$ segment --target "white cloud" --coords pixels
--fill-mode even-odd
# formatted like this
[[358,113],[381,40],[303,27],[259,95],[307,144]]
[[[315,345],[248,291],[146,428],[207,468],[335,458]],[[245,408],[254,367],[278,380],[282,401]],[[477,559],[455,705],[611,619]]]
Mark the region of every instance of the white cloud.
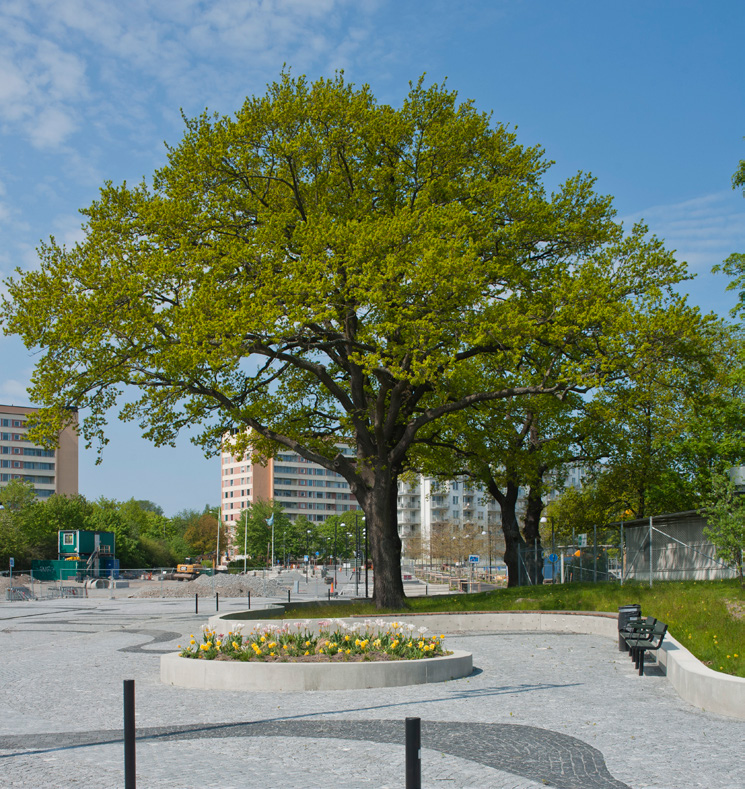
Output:
[[42,149],[59,147],[75,129],[78,124],[69,111],[58,106],[56,107],[46,107],[39,110],[29,127],[29,138],[34,146]]
[[678,259],[687,261],[692,272],[707,272],[733,252],[745,250],[745,202],[737,192],[725,191],[674,204],[653,206],[622,218],[625,224],[629,224],[643,219],[654,234],[665,240],[667,248],[676,250]]
[[349,66],[358,58],[370,57],[364,42],[373,39],[371,17],[378,9],[378,2],[356,3],[352,0],[168,0],[156,3],[149,0],[130,0],[126,3],[102,3],[98,0],[8,0],[0,5],[0,119],[8,132],[25,136],[37,149],[60,150],[70,145],[76,132],[90,126],[106,136],[117,128],[131,135],[141,134],[141,127],[161,127],[162,113],[153,119],[153,107],[184,107],[188,115],[206,106],[225,111],[234,109],[234,97],[260,90],[265,82],[274,78],[285,61],[298,73],[322,70],[331,65]]
[[31,384],[29,380],[23,381],[19,381],[15,379],[7,379],[0,382],[0,396],[5,404],[28,405],[30,401],[27,391],[27,387]]

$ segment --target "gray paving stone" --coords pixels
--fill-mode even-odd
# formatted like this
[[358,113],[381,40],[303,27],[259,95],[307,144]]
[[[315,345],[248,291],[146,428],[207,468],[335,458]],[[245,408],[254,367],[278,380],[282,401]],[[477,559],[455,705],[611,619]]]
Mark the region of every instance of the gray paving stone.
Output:
[[[742,752],[745,723],[701,712],[682,701],[658,671],[640,678],[612,639],[562,634],[467,634],[447,639],[452,646],[471,650],[477,670],[470,678],[441,684],[381,690],[270,694],[187,690],[159,684],[159,656],[199,629],[213,611],[200,599],[200,617],[193,614],[193,601],[115,599],[0,604],[0,785],[11,787],[123,786],[122,679],[136,679],[138,785],[150,787],[226,787],[273,783],[286,787],[404,786],[403,719],[408,716],[422,717],[422,771],[424,787],[595,787],[650,789],[745,786]],[[220,611],[245,607],[245,600],[221,601]]]

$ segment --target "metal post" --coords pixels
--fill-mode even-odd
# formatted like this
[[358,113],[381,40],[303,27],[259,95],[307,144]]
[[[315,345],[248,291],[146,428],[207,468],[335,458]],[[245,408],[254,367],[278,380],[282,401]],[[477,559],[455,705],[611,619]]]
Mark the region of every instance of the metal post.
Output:
[[219,611],[219,592],[216,592],[215,596],[216,606],[216,612]]
[[195,593],[195,614],[198,614],[198,593]]
[[358,510],[355,510],[355,560],[354,564],[355,578],[355,597],[359,597],[359,573],[358,568],[359,546],[360,541],[359,538],[359,525]]
[[538,575],[539,577],[538,566],[539,561],[538,554],[538,540],[537,536],[534,540],[534,585],[538,585]]
[[333,585],[335,593],[337,588],[337,521],[334,524],[334,583]]
[[215,561],[213,569],[213,578],[218,566],[220,563],[220,538],[221,516],[221,508],[218,512],[217,537]]
[[653,585],[653,571],[652,567],[653,555],[652,543],[653,535],[653,527],[652,516],[650,516],[649,521],[649,583],[650,589]]
[[123,701],[124,723],[124,781],[125,789],[136,789],[136,761],[135,738],[135,680],[123,680]]
[[421,789],[421,718],[405,718],[405,732],[406,750],[405,763],[406,789]]
[[287,593],[288,599],[288,603],[292,602],[291,601],[291,592],[289,588],[288,587]]
[[247,568],[246,561],[247,563],[247,521],[248,511],[246,508],[244,518],[244,575],[246,574]]
[[593,548],[594,557],[593,578],[593,582],[597,582],[597,526],[595,523],[594,527]]
[[[553,516],[549,516],[551,519],[551,550],[552,556],[555,556],[555,527],[554,520]],[[555,560],[552,564],[552,584],[555,584]]]
[[364,530],[365,550],[364,554],[365,562],[365,598],[368,599],[368,546],[367,523]]
[[247,594],[248,598],[248,608],[250,611],[251,607],[251,594],[250,589]]

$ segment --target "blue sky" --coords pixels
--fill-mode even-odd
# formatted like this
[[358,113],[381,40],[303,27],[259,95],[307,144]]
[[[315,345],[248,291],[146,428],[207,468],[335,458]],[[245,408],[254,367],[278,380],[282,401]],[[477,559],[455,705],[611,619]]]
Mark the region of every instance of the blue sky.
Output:
[[[164,141],[176,144],[184,132],[180,112],[193,117],[205,108],[227,114],[237,109],[246,95],[263,92],[285,64],[312,79],[343,68],[349,81],[369,83],[380,101],[398,105],[411,80],[426,72],[428,80],[442,81],[503,123],[516,127],[520,143],[541,145],[556,163],[549,176],[549,186],[583,169],[596,175],[598,191],[613,195],[619,217],[628,223],[642,217],[697,277],[685,286],[693,304],[725,315],[734,302],[722,275],[712,276],[709,269],[733,251],[745,251],[745,199],[731,188],[731,175],[745,155],[744,59],[745,2],[724,0],[709,4],[679,0],[602,0],[466,0],[459,4],[437,0],[73,0],[1,0],[0,19],[0,274],[36,266],[36,245],[51,235],[68,244],[81,237],[78,209],[91,203],[105,180],[134,182],[149,176],[164,160]],[[88,497],[150,498],[168,513],[219,501],[219,466],[183,438],[175,449],[155,449],[140,438],[135,425],[112,423],[102,465],[96,466],[94,452],[80,451],[80,491]],[[34,358],[13,337],[0,339],[0,403],[24,404]]]

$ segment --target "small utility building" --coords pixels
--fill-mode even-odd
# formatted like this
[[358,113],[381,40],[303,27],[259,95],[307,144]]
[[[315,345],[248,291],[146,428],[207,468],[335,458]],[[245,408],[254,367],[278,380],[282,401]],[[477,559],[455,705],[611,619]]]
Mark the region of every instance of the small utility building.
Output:
[[32,565],[34,576],[40,580],[79,580],[111,575],[118,576],[119,563],[115,555],[115,536],[114,532],[78,530],[59,530],[58,535],[58,559],[49,561],[33,560]]

